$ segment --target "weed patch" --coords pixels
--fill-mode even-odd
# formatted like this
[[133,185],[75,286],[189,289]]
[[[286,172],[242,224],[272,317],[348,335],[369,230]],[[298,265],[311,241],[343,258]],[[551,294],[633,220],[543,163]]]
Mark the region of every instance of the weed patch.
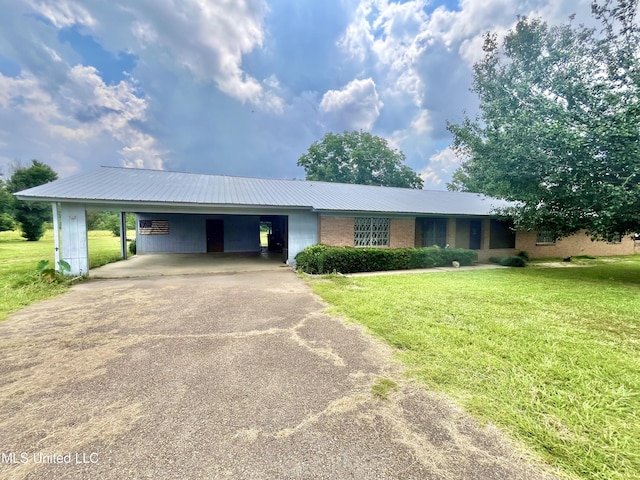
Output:
[[372,395],[376,398],[383,400],[387,400],[390,393],[398,389],[398,384],[392,380],[385,378],[379,378],[372,387]]

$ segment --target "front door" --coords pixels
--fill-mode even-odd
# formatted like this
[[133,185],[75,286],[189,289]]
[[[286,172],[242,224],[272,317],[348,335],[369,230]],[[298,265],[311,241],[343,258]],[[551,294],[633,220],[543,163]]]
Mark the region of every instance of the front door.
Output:
[[469,249],[480,249],[482,240],[482,220],[470,220],[470,226]]
[[224,220],[220,219],[207,219],[206,222],[207,248],[207,252],[224,252]]

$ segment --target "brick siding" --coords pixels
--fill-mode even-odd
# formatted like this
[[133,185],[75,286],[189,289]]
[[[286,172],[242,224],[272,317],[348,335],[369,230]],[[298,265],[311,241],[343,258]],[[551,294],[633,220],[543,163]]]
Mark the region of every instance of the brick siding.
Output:
[[590,237],[581,232],[566,238],[557,240],[555,244],[545,245],[536,245],[536,232],[517,232],[516,239],[516,250],[526,251],[531,258],[560,257],[565,257],[583,255],[603,256],[610,255],[627,255],[636,253],[634,241],[630,236],[623,237],[621,243],[610,243],[602,241],[592,241]]
[[416,244],[416,235],[415,231],[416,223],[415,217],[411,217],[407,218],[390,218],[390,248],[397,248],[414,247]]
[[[319,216],[319,243],[336,246],[354,246],[354,225],[355,221],[354,217]],[[390,248],[411,247],[415,246],[415,217],[407,218],[390,218]]]
[[354,217],[319,216],[319,242],[323,244],[335,246],[354,246]]
[[[587,236],[581,233],[557,241],[555,245],[536,245],[536,233],[519,231],[516,235],[516,245],[514,249],[489,249],[489,221],[485,218],[482,225],[483,231],[482,249],[477,250],[479,262],[487,262],[490,257],[500,257],[514,254],[520,251],[526,251],[531,258],[562,257],[581,255],[623,255],[640,253],[638,246],[630,236],[623,238],[621,243],[615,244],[604,242],[594,242]],[[319,243],[337,246],[354,246],[354,217],[319,216]],[[390,248],[413,247],[420,244],[419,239],[420,235],[416,228],[416,219],[412,217],[390,218]],[[447,233],[447,241],[452,248],[468,248],[468,230],[464,221],[460,222],[450,217],[448,224]]]

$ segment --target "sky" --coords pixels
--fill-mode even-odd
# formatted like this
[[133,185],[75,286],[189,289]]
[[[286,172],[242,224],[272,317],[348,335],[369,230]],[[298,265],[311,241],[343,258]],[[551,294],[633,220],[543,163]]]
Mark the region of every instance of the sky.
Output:
[[589,0],[134,0],[0,0],[0,173],[9,174],[16,161],[26,165],[34,158],[47,163],[62,177],[103,166],[120,166],[189,172],[274,178],[304,179],[304,170],[295,163],[324,133],[363,130],[382,137],[406,155],[406,164],[422,176],[427,189],[443,190],[460,161],[450,149],[451,137],[445,126],[478,114],[478,100],[470,91],[473,63],[482,58],[482,37],[488,30],[502,35],[516,23],[518,15],[543,18],[551,24],[566,23],[572,13],[576,22],[594,26]]

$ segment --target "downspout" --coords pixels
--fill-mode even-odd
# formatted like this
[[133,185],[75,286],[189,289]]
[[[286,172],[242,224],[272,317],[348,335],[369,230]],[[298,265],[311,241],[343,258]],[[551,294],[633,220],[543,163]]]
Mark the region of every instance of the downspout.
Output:
[[127,233],[126,216],[126,212],[120,212],[120,235],[121,257],[125,261],[127,258]]
[[52,205],[53,227],[54,239],[54,259],[55,265],[54,267],[56,271],[60,271],[60,235],[58,215],[58,206],[56,202],[53,202]]

